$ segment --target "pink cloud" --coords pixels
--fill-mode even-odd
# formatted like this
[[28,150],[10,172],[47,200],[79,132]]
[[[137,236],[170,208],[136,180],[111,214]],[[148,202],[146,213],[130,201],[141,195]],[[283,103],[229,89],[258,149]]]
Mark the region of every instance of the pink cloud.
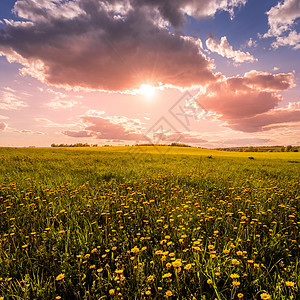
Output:
[[282,96],[277,92],[285,90],[294,86],[294,73],[289,73],[273,74],[255,71],[252,71],[245,74],[244,77],[232,77],[228,78],[224,77],[218,81],[207,86],[206,92],[198,95],[198,102],[207,110],[211,111],[220,120],[226,122],[227,126],[235,130],[247,132],[251,132],[267,130],[269,125],[280,123],[299,121],[299,111],[287,110],[274,110],[282,100]]
[[277,128],[285,127],[289,127],[288,123],[293,122],[297,122],[300,127],[300,110],[279,109],[281,110],[276,109],[265,113],[256,115],[249,118],[243,118],[236,120],[232,119],[228,120],[228,126],[235,130],[247,132],[252,132],[265,131]]
[[[90,1],[79,0],[75,2],[24,1],[18,0],[15,6],[15,11],[19,16],[29,20],[21,23],[13,21],[7,22],[6,27],[0,34],[0,52],[11,61],[17,61],[23,65],[22,74],[28,74],[44,82],[58,87],[96,89],[110,91],[125,91],[139,88],[141,84],[149,82],[153,85],[166,84],[183,87],[207,83],[215,79],[212,72],[213,64],[202,52],[200,40],[172,32],[168,29],[167,24],[182,25],[184,21],[184,10],[191,13],[207,8],[206,15],[214,14],[218,9],[226,10],[235,6],[226,1],[218,5],[219,1],[199,1],[167,1],[163,4],[156,1]],[[245,1],[235,1],[240,4]],[[120,11],[119,15],[115,14]]]
[[63,134],[72,137],[93,137],[98,139],[119,141],[124,140],[131,140],[136,141],[145,139],[141,133],[141,124],[139,120],[129,119],[125,117],[103,117],[99,115],[97,116],[82,116],[81,120],[85,126],[84,130],[76,131],[64,131]]
[[266,38],[273,37],[276,39],[272,44],[272,47],[277,48],[280,46],[290,46],[296,50],[300,48],[300,35],[294,28],[296,24],[296,20],[300,18],[300,7],[299,0],[286,0],[284,1],[280,1],[277,5],[273,7],[267,12],[268,18],[269,30],[262,37]]
[[7,124],[3,122],[0,122],[0,131],[4,131],[7,127]]
[[224,57],[233,59],[235,63],[249,62],[253,62],[257,60],[248,52],[243,52],[239,50],[234,51],[232,47],[227,40],[227,36],[223,36],[220,41],[215,38],[210,38],[206,40],[206,45],[209,50],[213,52],[215,52]]

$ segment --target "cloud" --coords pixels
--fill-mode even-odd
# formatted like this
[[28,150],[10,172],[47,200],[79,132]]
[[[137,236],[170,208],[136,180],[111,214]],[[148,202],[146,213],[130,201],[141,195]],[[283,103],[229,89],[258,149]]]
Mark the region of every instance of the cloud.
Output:
[[[14,9],[15,13],[26,21],[6,21],[6,26],[0,33],[0,52],[11,62],[18,62],[24,66],[21,70],[21,74],[33,76],[41,81],[54,86],[68,88],[81,88],[111,91],[131,91],[139,88],[141,84],[148,83],[155,85],[165,84],[180,87],[188,87],[194,85],[203,85],[216,79],[212,71],[214,65],[203,53],[201,48],[202,44],[198,38],[184,36],[178,28],[182,28],[188,14],[196,18],[212,16],[219,10],[224,10],[233,14],[234,8],[245,4],[247,0],[203,0],[199,1],[167,0],[162,1],[154,0],[101,1],[91,0],[57,1],[17,0]],[[237,52],[240,60],[251,60],[251,55]]]
[[213,52],[215,52],[224,57],[233,59],[236,63],[248,62],[252,62],[257,61],[249,52],[243,52],[239,50],[234,51],[232,47],[227,40],[226,36],[222,36],[220,41],[215,38],[210,38],[206,40],[206,45],[209,50]]
[[4,120],[9,119],[7,116],[0,115],[0,120]]
[[228,125],[231,129],[247,132],[252,132],[265,131],[273,129],[277,129],[281,127],[285,127],[291,122],[297,122],[300,127],[300,110],[280,109],[273,109],[273,110],[247,118],[236,120],[232,119],[228,121]]
[[81,138],[87,137],[91,137],[92,135],[86,131],[64,131],[63,134],[70,137]]
[[291,30],[287,36],[278,36],[275,42],[272,43],[272,47],[274,48],[278,48],[280,46],[289,46],[293,47],[294,50],[300,49],[300,34],[293,30],[292,32]]
[[116,116],[108,117],[101,116],[100,114],[96,115],[95,114],[91,116],[87,115],[81,116],[81,122],[80,126],[85,126],[84,130],[74,131],[64,131],[63,134],[72,137],[91,137],[99,139],[108,140],[115,140],[119,141],[124,140],[133,140],[133,141],[145,139],[141,132],[142,126],[140,120],[123,117]]
[[22,134],[26,134],[37,135],[45,135],[48,133],[44,133],[39,131],[25,130],[21,130],[15,129],[12,131],[18,133]]
[[0,93],[0,110],[17,110],[28,106],[27,104],[19,98],[11,88],[10,90],[6,88],[1,92]]
[[210,111],[215,118],[225,122],[225,125],[235,130],[247,132],[255,132],[270,129],[269,125],[280,123],[299,121],[299,112],[289,109],[285,109],[281,110],[275,109],[281,101],[282,97],[278,92],[283,91],[294,86],[294,74],[290,73],[270,74],[272,73],[261,72],[253,70],[247,73],[242,77],[230,77],[228,78],[224,76],[216,82],[207,86],[206,91],[199,94],[197,100],[205,109]]
[[59,100],[57,101],[53,101],[49,102],[46,104],[45,105],[51,108],[56,110],[58,109],[62,109],[74,107],[78,102],[74,101]]
[[0,122],[0,131],[4,131],[7,127],[7,124],[3,122]]
[[280,1],[277,5],[273,7],[267,12],[269,28],[268,32],[263,35],[264,38],[275,37],[276,41],[271,45],[275,48],[278,48],[280,46],[291,46],[295,49],[300,49],[300,43],[299,34],[293,28],[295,24],[296,19],[300,18],[300,4],[299,0],[286,0],[284,1]]

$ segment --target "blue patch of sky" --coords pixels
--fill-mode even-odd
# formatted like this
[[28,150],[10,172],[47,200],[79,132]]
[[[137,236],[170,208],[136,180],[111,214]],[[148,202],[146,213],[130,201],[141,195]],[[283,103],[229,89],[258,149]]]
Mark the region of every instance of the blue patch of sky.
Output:
[[200,20],[196,20],[188,16],[188,20],[185,26],[184,32],[189,35],[199,36],[204,41],[211,36],[219,39],[223,36],[227,36],[228,41],[234,48],[234,50],[238,49],[247,41],[251,38],[258,41],[258,33],[263,34],[268,31],[268,21],[266,13],[272,7],[276,5],[279,1],[263,1],[249,0],[244,7],[234,8],[234,18],[231,20],[228,12],[224,11],[218,11],[214,17]]
[[0,25],[0,29],[6,27],[5,23],[3,21],[5,19],[11,19],[15,20],[18,19],[16,15],[12,12],[14,5],[16,1],[1,1],[0,4],[0,22],[1,20]]

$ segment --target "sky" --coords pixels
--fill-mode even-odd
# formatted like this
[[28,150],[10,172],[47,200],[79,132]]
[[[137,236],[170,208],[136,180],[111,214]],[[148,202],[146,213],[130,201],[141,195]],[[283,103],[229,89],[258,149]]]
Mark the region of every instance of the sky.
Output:
[[144,143],[168,144],[175,142],[210,148],[242,146],[300,145],[300,0],[108,0],[8,0],[0,2],[0,146],[49,146],[53,143],[58,144],[84,143],[102,145],[132,145]]

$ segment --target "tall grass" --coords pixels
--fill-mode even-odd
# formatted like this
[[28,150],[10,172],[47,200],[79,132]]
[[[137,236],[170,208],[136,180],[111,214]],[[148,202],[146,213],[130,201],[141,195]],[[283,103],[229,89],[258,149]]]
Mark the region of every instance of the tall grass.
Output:
[[250,153],[256,159],[248,160],[249,153],[228,153],[190,148],[173,148],[165,154],[158,154],[157,149],[149,147],[134,155],[130,147],[110,147],[91,149],[0,149],[0,299],[67,299],[202,299],[300,299],[299,242],[299,191],[300,176],[299,153]]

